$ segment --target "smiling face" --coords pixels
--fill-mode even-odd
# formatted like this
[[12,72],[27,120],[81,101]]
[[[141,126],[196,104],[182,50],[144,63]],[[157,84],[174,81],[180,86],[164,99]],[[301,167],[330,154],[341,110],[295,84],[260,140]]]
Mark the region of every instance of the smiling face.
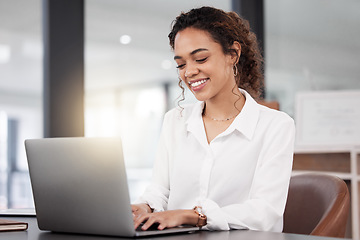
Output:
[[199,101],[205,101],[228,95],[232,90],[236,84],[234,76],[233,68],[236,58],[232,55],[224,53],[221,45],[214,41],[209,33],[205,31],[190,27],[176,33],[174,47],[175,59],[179,73],[179,76],[192,92]]

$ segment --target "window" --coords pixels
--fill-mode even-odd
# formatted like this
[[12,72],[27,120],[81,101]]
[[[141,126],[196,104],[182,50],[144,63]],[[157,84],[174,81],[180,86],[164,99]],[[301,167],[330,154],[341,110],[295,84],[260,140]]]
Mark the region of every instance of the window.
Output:
[[360,2],[356,0],[339,1],[335,0],[311,0],[297,1],[275,0],[265,2],[266,72],[266,81],[267,99],[280,101],[280,109],[294,116],[295,94],[300,91],[360,89],[360,70],[359,66],[360,60],[360,34],[358,30],[360,23]]
[[13,208],[29,208],[33,207],[33,203],[24,145],[24,140],[30,138],[42,138],[42,52],[41,19],[41,0],[35,0],[31,1],[25,0],[1,0],[0,3],[0,209]]

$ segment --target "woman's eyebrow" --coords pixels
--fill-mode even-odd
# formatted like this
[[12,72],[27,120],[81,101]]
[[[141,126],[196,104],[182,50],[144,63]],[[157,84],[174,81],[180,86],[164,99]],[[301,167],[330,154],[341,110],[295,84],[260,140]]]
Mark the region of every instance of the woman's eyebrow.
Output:
[[[208,51],[208,49],[204,48],[198,48],[200,49],[196,49],[189,54],[192,55],[193,55],[199,52],[204,51]],[[174,60],[178,59],[182,59],[182,57],[180,56],[174,56]]]

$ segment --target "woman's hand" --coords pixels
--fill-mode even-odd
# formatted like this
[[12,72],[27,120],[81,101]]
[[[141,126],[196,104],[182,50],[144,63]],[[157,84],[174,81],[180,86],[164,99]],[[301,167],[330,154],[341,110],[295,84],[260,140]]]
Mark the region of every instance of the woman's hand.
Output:
[[135,204],[131,205],[133,215],[133,219],[134,221],[140,217],[141,216],[145,214],[153,212],[152,211],[152,210],[149,206],[149,205],[144,203],[142,204]]
[[179,226],[183,224],[185,224],[196,225],[198,220],[198,215],[192,210],[171,210],[167,211],[152,213],[146,213],[140,216],[136,219],[134,221],[134,226],[135,230],[143,221],[145,223],[144,224],[141,228],[142,230],[146,230],[151,226],[154,224],[158,224],[158,225],[157,229],[162,230],[166,228],[169,228]]

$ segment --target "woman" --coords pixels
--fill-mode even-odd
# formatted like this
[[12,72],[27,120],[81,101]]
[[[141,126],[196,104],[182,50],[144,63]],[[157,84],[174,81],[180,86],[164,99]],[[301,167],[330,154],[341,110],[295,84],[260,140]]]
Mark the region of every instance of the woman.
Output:
[[132,205],[135,229],[144,221],[143,231],[154,225],[161,229],[187,224],[202,227],[209,230],[249,229],[268,231],[282,231],[282,219],[291,172],[294,140],[294,124],[292,119],[284,113],[259,105],[250,94],[257,98],[260,91],[261,73],[261,59],[255,36],[249,29],[248,23],[233,12],[227,13],[221,10],[209,7],[202,7],[179,15],[176,19],[169,37],[170,43],[175,55],[180,81],[190,89],[200,102],[171,110],[165,115],[158,153],[154,166],[153,181],[139,200],[138,204]]

